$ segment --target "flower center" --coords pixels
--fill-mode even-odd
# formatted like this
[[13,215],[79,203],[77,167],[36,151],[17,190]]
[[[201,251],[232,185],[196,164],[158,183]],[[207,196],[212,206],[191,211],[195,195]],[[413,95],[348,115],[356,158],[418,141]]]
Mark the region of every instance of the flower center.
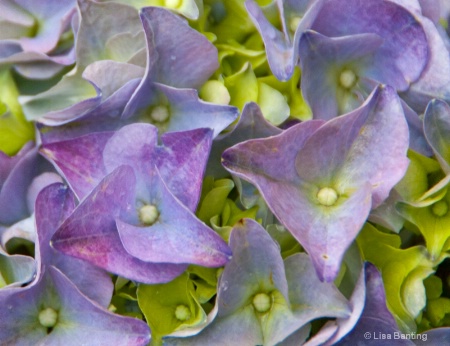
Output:
[[265,293],[259,293],[254,296],[252,303],[256,311],[263,313],[267,312],[271,307],[272,303],[271,302],[271,298]]
[[164,3],[167,8],[171,8],[175,9],[179,7],[182,3],[182,0],[165,0]]
[[152,120],[158,123],[162,123],[166,121],[167,121],[170,116],[170,113],[168,107],[163,105],[160,105],[155,107],[151,110],[150,117]]
[[331,206],[335,204],[338,198],[338,196],[337,192],[333,189],[328,187],[323,187],[325,188],[320,189],[318,193],[317,194],[317,198],[320,204],[324,205],[325,206]]
[[346,89],[350,89],[351,88],[355,85],[357,77],[355,73],[352,70],[348,69],[344,69],[341,73],[339,77],[339,81],[342,87]]
[[439,201],[432,206],[432,213],[436,216],[440,217],[445,216],[448,212],[448,205],[446,201],[441,201],[443,200]]
[[56,324],[58,319],[58,314],[54,309],[50,308],[45,308],[39,312],[38,318],[40,323],[43,327],[49,328],[53,328]]
[[159,216],[159,213],[157,209],[154,205],[143,205],[139,210],[139,218],[141,222],[145,225],[150,226],[154,224],[157,220]]
[[182,321],[186,321],[190,319],[191,315],[190,311],[188,307],[184,305],[178,305],[176,308],[175,312],[175,316],[178,320]]

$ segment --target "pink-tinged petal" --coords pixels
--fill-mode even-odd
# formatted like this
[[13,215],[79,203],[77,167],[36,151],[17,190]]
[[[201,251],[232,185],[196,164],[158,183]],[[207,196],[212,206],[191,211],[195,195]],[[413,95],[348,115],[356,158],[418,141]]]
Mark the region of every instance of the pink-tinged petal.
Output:
[[91,134],[69,140],[42,145],[41,153],[49,160],[53,163],[57,170],[61,173],[77,196],[79,200],[84,199],[107,173],[102,160],[103,150],[108,140],[113,136],[113,132],[104,132]]
[[52,246],[65,254],[88,261],[97,266],[124,277],[144,283],[160,283],[169,281],[179,275],[186,269],[187,265],[165,264],[157,264],[144,262],[132,256],[124,249],[117,231],[115,220],[120,219],[123,214],[135,208],[135,190],[136,180],[133,169],[128,166],[120,166],[104,178],[63,223],[58,229],[52,239]]
[[119,220],[116,221],[117,228],[124,247],[131,255],[145,262],[162,263],[175,263],[179,264],[186,263],[199,265],[207,267],[217,267],[225,265],[231,257],[231,251],[221,237],[197,218],[189,209],[178,201],[172,194],[162,180],[157,171],[152,181],[151,192],[148,198],[158,211],[159,215],[155,223],[150,226],[135,226]]
[[211,147],[213,132],[209,129],[196,129],[196,130],[168,133],[161,136],[161,141],[163,145],[157,148],[158,154],[157,162],[158,168],[165,183],[173,195],[179,199],[192,213],[196,210],[200,197],[205,167],[208,160]]
[[106,143],[103,153],[103,162],[107,172],[111,172],[118,167],[122,165],[127,165],[132,166],[137,177],[138,181],[145,181],[145,177],[152,171],[155,164],[156,155],[155,154],[155,148],[157,144],[158,135],[156,127],[149,124],[136,123],[126,126],[115,132],[111,138]]
[[154,7],[148,7],[141,10],[141,20],[147,37],[148,59],[147,76],[143,79],[150,79],[154,82],[157,82],[179,88],[193,88],[200,87],[212,74],[218,67],[218,54],[216,48],[202,35],[193,29],[189,27],[188,23],[176,15],[165,9]]
[[[227,169],[243,179],[247,178],[247,172],[251,172],[252,176],[260,175],[264,178],[276,182],[281,182],[286,181],[295,184],[299,182],[299,178],[294,163],[299,151],[304,146],[306,141],[325,123],[321,120],[314,120],[301,123],[292,127],[273,137],[251,140],[240,143],[224,151],[222,158],[222,165]],[[282,171],[279,167],[283,167]]]
[[69,189],[60,183],[57,183],[47,187],[40,193],[36,202],[36,219],[37,235],[36,258],[38,262],[38,277],[44,266],[53,265],[64,273],[78,288],[82,293],[102,306],[106,308],[110,302],[113,290],[113,286],[111,278],[105,271],[100,269],[85,261],[74,258],[60,253],[50,247],[50,241],[56,230],[65,219],[74,211],[76,203],[75,197]]
[[298,174],[303,181],[323,185],[320,187],[334,186],[338,192],[353,188],[365,182],[370,182],[373,188],[372,197],[372,208],[379,206],[388,196],[391,189],[403,176],[408,165],[407,153],[409,141],[409,135],[408,128],[399,99],[395,91],[390,86],[381,86],[376,89],[365,103],[361,107],[349,114],[333,119],[320,128],[307,142],[296,158],[296,165]]
[[429,103],[424,116],[424,128],[425,136],[441,166],[446,174],[450,174],[450,106],[442,100],[434,100]]

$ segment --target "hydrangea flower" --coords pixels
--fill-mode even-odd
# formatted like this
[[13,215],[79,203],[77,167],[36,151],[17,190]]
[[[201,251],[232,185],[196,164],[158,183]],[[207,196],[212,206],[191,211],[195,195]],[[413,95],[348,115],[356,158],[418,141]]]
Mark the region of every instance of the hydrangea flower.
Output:
[[250,140],[237,145],[225,151],[222,157],[224,167],[237,176],[256,185],[274,214],[296,238],[310,255],[320,279],[332,281],[338,273],[343,254],[359,232],[369,213],[370,209],[379,206],[388,196],[390,190],[398,182],[405,172],[408,164],[406,153],[408,146],[408,130],[399,99],[391,87],[378,87],[363,106],[353,112],[325,123],[321,121],[310,121],[293,126],[279,135],[265,139]]
[[[211,144],[211,130],[203,129],[163,135],[161,139],[164,146],[157,146],[158,135],[156,128],[147,124],[136,124],[126,126],[114,134],[106,133],[88,135],[81,139],[47,145],[43,150],[59,167],[80,198],[84,198],[78,207],[59,228],[52,240],[53,246],[60,251],[89,261],[114,273],[145,283],[156,283],[169,281],[183,272],[189,263],[215,267],[225,264],[231,255],[227,246],[220,237],[195,217],[192,213],[196,208],[200,194],[202,178]],[[77,165],[92,161],[80,176]],[[95,212],[95,218],[86,219],[86,212]]]
[[277,245],[259,224],[249,219],[243,219],[232,230],[230,240],[233,256],[232,260],[226,265],[220,278],[216,305],[218,310],[216,318],[200,334],[187,338],[167,339],[166,345],[198,345],[207,343],[225,345],[243,344],[254,345],[266,344],[275,345],[314,319],[322,317],[345,317],[349,315],[349,307],[346,300],[333,284],[320,282],[314,273],[314,268],[306,254],[298,254],[290,257],[283,262]]

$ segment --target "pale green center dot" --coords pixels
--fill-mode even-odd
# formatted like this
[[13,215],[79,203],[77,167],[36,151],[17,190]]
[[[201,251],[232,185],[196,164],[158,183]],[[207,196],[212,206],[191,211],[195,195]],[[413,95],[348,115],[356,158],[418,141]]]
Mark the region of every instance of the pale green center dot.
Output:
[[171,8],[175,9],[180,7],[183,1],[181,0],[164,0],[165,7],[170,8]]
[[342,87],[349,89],[353,87],[356,82],[357,77],[356,75],[353,71],[349,69],[346,69],[342,71],[339,77],[339,81]]
[[150,204],[151,205],[146,205],[142,206],[139,210],[139,218],[141,222],[145,225],[151,226],[152,225],[156,222],[159,216],[159,212],[155,206]]
[[151,112],[150,116],[153,121],[160,123],[167,121],[170,116],[170,113],[168,107],[163,105],[161,105],[154,107],[151,111]]
[[186,321],[190,319],[191,315],[191,313],[188,307],[184,305],[178,305],[175,310],[175,316],[178,320],[182,321]]
[[47,308],[40,311],[38,316],[40,324],[44,327],[48,328],[52,328],[56,325],[58,318],[58,314],[54,309],[50,308]]
[[448,205],[446,201],[441,201],[443,200],[439,201],[432,206],[432,213],[436,216],[440,217],[445,216],[448,212]]
[[293,32],[295,32],[297,29],[299,25],[302,18],[298,16],[295,16],[291,18],[289,22],[289,29]]
[[256,311],[263,313],[267,312],[271,307],[271,299],[269,295],[265,293],[259,293],[254,296],[252,303]]
[[230,95],[227,88],[220,81],[214,80],[209,80],[202,86],[199,92],[199,96],[205,101],[217,104],[228,105],[231,99]]
[[338,198],[338,196],[337,192],[333,189],[328,187],[323,187],[325,188],[320,189],[317,195],[317,200],[318,198],[319,203],[325,206],[331,206],[335,204]]

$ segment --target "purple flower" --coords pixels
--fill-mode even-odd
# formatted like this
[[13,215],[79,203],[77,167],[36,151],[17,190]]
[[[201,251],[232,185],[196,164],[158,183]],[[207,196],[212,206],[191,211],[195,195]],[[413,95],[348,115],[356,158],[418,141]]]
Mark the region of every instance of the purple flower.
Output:
[[[211,131],[206,129],[166,134],[161,137],[162,145],[157,144],[158,136],[156,128],[147,124],[133,124],[125,127],[115,133],[103,133],[87,135],[81,138],[44,146],[43,152],[55,162],[82,201],[78,207],[59,228],[52,240],[54,247],[60,251],[89,261],[105,269],[131,279],[146,283],[166,282],[181,274],[189,263],[215,267],[225,264],[231,254],[225,242],[212,230],[196,218],[194,214],[200,195],[202,178],[211,144]],[[96,213],[94,218],[86,218],[90,213]]]
[[342,257],[348,247],[355,238],[368,216],[370,209],[379,206],[388,196],[391,189],[405,173],[408,163],[406,156],[408,145],[408,130],[400,102],[394,90],[389,87],[378,87],[363,105],[353,112],[325,123],[317,120],[301,123],[286,130],[280,135],[263,139],[248,140],[225,151],[222,157],[224,166],[232,173],[254,184],[260,191],[273,213],[301,244],[310,255],[319,276],[323,280],[330,281],[335,278],[339,270]]

